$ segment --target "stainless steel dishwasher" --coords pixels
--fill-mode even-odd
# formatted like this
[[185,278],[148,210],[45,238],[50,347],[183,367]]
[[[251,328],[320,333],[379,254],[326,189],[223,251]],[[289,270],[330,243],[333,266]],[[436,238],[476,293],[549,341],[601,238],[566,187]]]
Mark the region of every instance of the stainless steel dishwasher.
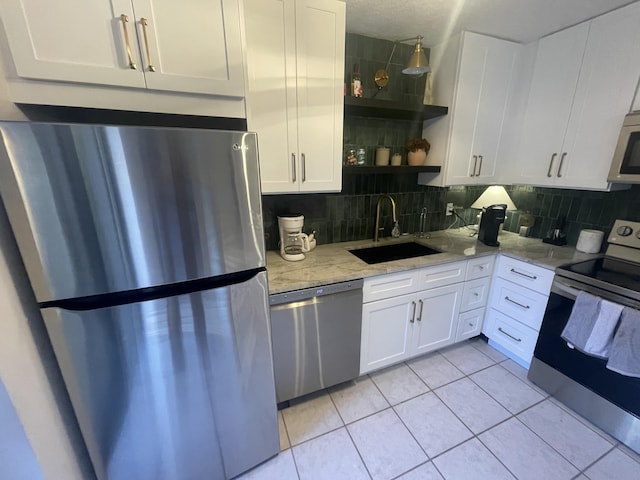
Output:
[[270,295],[271,326],[277,402],[284,402],[296,397],[358,377],[359,372],[362,311],[362,292],[363,280],[359,279],[324,286]]

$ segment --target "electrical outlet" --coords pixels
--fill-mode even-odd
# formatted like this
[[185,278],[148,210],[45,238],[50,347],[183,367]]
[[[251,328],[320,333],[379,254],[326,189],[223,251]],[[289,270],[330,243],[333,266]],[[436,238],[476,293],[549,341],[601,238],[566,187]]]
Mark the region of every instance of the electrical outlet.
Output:
[[452,203],[447,203],[446,206],[446,216],[450,216],[453,214],[454,208],[454,204]]

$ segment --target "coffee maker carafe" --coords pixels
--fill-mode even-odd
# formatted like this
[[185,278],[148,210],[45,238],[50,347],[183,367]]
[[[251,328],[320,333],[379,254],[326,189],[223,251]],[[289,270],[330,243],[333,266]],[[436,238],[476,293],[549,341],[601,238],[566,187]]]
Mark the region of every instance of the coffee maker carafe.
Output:
[[499,246],[499,242],[497,241],[500,225],[505,221],[505,213],[507,208],[507,204],[496,204],[483,209],[480,222],[478,234],[478,239],[487,246]]
[[278,221],[280,237],[280,253],[283,259],[290,261],[297,261],[305,259],[304,253],[309,251],[310,249],[308,236],[301,231],[304,223],[304,216],[300,215],[295,216],[279,216]]

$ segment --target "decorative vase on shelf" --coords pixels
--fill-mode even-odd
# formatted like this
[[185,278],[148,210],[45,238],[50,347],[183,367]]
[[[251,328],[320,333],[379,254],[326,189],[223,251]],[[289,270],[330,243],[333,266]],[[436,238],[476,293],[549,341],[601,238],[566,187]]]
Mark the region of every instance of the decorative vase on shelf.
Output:
[[409,151],[408,153],[407,162],[409,166],[421,166],[425,164],[427,155],[426,151],[421,149],[414,151]]
[[407,145],[408,152],[407,161],[408,165],[413,166],[418,166],[425,165],[428,152],[430,148],[430,144],[426,139],[422,138],[417,138],[409,141]]

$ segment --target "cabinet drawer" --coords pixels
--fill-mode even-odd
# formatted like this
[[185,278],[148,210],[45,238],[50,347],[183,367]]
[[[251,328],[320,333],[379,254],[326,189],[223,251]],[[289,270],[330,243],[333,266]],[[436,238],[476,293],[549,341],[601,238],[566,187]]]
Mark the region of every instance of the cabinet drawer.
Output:
[[420,290],[429,289],[447,285],[464,281],[466,274],[467,261],[461,261],[425,268],[418,270],[418,286]]
[[466,312],[459,315],[457,330],[455,341],[458,342],[479,335],[482,329],[485,312],[485,308],[480,308]]
[[549,270],[538,266],[502,255],[499,256],[497,268],[497,276],[509,280],[509,281],[536,291],[545,295],[549,294],[550,289],[554,274],[553,270]]
[[410,270],[408,271],[382,275],[365,279],[363,286],[363,302],[366,303],[372,301],[380,300],[400,295],[417,292],[418,288],[418,274],[416,270]]
[[538,331],[540,327],[548,299],[548,296],[533,291],[507,281],[501,278],[495,278],[491,294],[491,307],[516,319],[520,322]]
[[527,364],[530,364],[536,344],[538,334],[535,330],[522,324],[510,317],[499,312],[491,307],[488,312],[486,321],[487,325],[486,334],[493,341],[497,343],[505,349],[521,359]]
[[464,290],[460,310],[463,312],[486,306],[487,301],[489,294],[490,278],[488,277],[465,282]]
[[495,254],[490,256],[485,256],[472,259],[468,260],[466,279],[467,281],[490,276],[492,274],[495,261]]

